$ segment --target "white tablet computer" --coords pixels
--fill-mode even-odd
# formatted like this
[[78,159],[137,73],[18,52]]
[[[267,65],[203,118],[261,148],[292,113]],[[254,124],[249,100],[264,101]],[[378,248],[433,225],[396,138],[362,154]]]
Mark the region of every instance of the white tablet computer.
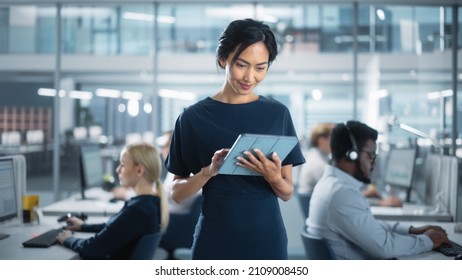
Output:
[[234,143],[226,157],[225,157],[223,165],[219,169],[219,174],[235,175],[245,175],[258,176],[259,174],[241,166],[236,165],[236,157],[240,156],[244,156],[243,151],[251,151],[256,148],[263,152],[269,158],[273,152],[276,152],[281,160],[283,161],[296,145],[298,143],[298,139],[294,136],[263,135],[261,134],[240,134]]

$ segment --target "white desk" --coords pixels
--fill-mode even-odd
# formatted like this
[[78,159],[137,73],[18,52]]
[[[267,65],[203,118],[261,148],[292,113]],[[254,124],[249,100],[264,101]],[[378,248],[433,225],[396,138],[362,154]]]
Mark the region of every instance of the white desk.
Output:
[[[0,241],[0,260],[61,260],[80,259],[79,255],[73,251],[60,245],[54,245],[47,248],[24,248],[21,243],[27,240],[50,229],[57,228],[64,225],[63,223],[57,223],[57,216],[48,216],[43,218],[40,225],[36,224],[22,224],[18,219],[14,221],[0,224],[0,232],[10,234],[10,236],[1,240]],[[167,253],[163,248],[158,248],[155,253],[154,258],[156,260],[163,260],[167,258]],[[89,217],[87,221],[89,223],[102,223],[106,221],[108,217]],[[94,233],[75,232],[74,236],[81,238],[88,238],[94,236]]]
[[[454,227],[456,223],[445,223],[411,222],[401,222],[402,224],[411,225],[416,227],[430,224],[433,225],[438,225],[444,228],[448,235],[449,239],[461,245],[462,245],[462,233],[454,233]],[[435,251],[427,252],[415,255],[407,256],[398,258],[401,260],[454,260],[454,257],[449,257]]]
[[452,215],[449,213],[434,213],[435,206],[431,206],[412,204],[404,204],[403,207],[394,207],[372,206],[370,208],[372,213],[377,219],[398,221],[417,221],[440,222],[452,222]]
[[[23,224],[18,220],[8,222],[4,224],[0,224],[0,232],[10,234],[10,236],[4,239],[0,240],[0,260],[31,260],[35,259],[48,260],[71,259],[79,259],[78,253],[59,245],[55,245],[48,248],[24,248],[21,243],[27,240],[50,229],[57,228],[63,225],[57,222],[57,217],[44,217],[40,225],[34,224],[26,225],[28,224]],[[76,233],[76,236],[84,238],[91,236],[93,234],[85,233]]]
[[87,190],[85,194],[88,199],[82,200],[79,194],[70,198],[59,201],[42,208],[43,215],[63,215],[69,212],[77,212],[75,213],[83,212],[90,216],[111,216],[119,212],[122,207],[123,207],[124,203],[123,201],[118,201],[113,203],[108,201],[113,197],[113,194],[105,191],[100,188],[94,188]]

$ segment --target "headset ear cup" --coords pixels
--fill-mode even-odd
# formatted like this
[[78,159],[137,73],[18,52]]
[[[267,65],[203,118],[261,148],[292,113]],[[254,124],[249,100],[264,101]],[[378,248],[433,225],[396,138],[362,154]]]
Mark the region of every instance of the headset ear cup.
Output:
[[349,150],[347,153],[347,159],[350,161],[356,161],[358,158],[358,152],[355,150]]

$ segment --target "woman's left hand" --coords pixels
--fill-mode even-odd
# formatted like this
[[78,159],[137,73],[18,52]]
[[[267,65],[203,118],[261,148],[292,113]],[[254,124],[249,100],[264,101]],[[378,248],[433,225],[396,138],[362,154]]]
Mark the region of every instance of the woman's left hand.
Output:
[[268,182],[272,182],[280,180],[282,175],[281,174],[282,162],[275,151],[271,155],[271,159],[269,159],[258,149],[253,149],[253,152],[245,151],[244,153],[246,157],[237,157],[238,162],[236,163],[239,165],[247,168],[262,175]]
[[292,169],[292,165],[287,165],[282,168],[282,162],[278,155],[274,152],[271,154],[271,158],[269,159],[258,149],[254,149],[252,152],[248,151],[244,152],[245,157],[237,157],[237,164],[241,166],[249,169],[262,175],[267,182],[269,183],[275,194],[278,197],[285,201],[289,200],[293,193],[294,189],[291,179]]

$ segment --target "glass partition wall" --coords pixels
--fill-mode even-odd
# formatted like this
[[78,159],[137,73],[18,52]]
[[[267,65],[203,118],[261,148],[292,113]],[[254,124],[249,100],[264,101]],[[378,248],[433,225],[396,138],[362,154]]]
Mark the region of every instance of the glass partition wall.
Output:
[[[264,81],[257,89],[258,94],[271,96],[287,105],[291,111],[300,138],[306,138],[314,124],[321,122],[343,122],[349,119],[359,119],[380,130],[382,142],[394,145],[416,141],[432,144],[433,138],[450,139],[459,137],[461,121],[456,122],[456,135],[452,129],[454,120],[458,120],[459,105],[454,107],[453,100],[457,100],[461,77],[453,68],[460,61],[461,19],[453,20],[462,8],[438,1],[433,5],[420,5],[417,0],[405,5],[377,4],[342,1],[335,5],[312,1],[298,1],[294,3],[257,1],[252,4],[218,1],[206,4],[192,1],[177,3],[154,1],[111,3],[65,2],[61,4],[27,5],[2,4],[0,0],[0,107],[9,108],[47,107],[49,121],[43,129],[39,126],[12,126],[6,117],[0,116],[1,133],[16,131],[21,133],[21,146],[27,146],[26,135],[28,130],[46,130],[46,144],[54,143],[52,119],[58,120],[60,151],[60,197],[74,191],[79,183],[74,180],[66,181],[66,171],[75,172],[73,145],[89,142],[110,150],[109,156],[117,158],[117,148],[128,142],[141,139],[151,141],[163,131],[173,128],[176,118],[186,106],[215,93],[223,83],[224,73],[216,66],[215,51],[219,34],[231,20],[248,17],[257,18],[271,26],[278,39],[280,53]],[[59,115],[53,113],[53,95],[55,71],[59,71]],[[39,178],[51,189],[51,162]],[[3,154],[13,150],[14,146],[2,141],[0,150]],[[417,135],[401,128],[399,124],[405,124],[421,133]],[[51,160],[50,151],[46,150],[39,159]],[[33,163],[29,174],[37,174]],[[110,173],[113,166],[108,164],[106,171]],[[57,21],[61,31],[57,37]],[[59,58],[60,68],[54,67]],[[55,52],[58,44],[61,52]],[[454,153],[449,147],[446,153]]]

